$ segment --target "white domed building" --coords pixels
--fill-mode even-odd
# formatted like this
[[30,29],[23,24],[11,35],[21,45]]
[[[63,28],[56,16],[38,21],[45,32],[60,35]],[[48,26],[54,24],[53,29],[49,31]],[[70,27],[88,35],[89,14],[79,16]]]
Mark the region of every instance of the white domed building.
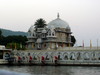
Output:
[[70,47],[72,43],[71,40],[71,33],[72,33],[68,23],[64,21],[59,18],[59,14],[58,14],[56,19],[47,24],[47,27],[43,28],[37,28],[37,30],[36,32],[34,26],[32,26],[30,27],[28,32],[29,34],[27,38],[28,38],[27,45],[28,43],[28,49],[36,50],[40,49],[38,50],[42,49],[40,50],[49,49],[55,49],[63,47],[69,47],[70,44]]

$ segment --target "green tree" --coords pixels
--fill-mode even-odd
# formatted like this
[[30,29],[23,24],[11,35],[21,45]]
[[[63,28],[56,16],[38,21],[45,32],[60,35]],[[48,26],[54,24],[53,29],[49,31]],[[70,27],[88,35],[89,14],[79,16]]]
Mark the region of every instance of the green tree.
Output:
[[3,44],[4,42],[5,37],[2,35],[2,31],[0,29],[0,45],[5,45]]
[[[0,39],[0,45],[4,45],[8,48],[10,48],[15,49],[15,45],[16,45],[16,49],[25,49],[27,38],[28,37],[24,36],[18,35],[20,36],[6,36],[8,37],[1,36]],[[20,43],[22,46],[22,48],[20,48]]]
[[26,49],[24,44],[23,46],[21,43],[17,43],[11,42],[13,43],[7,43],[6,48],[14,50],[14,49],[21,50],[25,50]]
[[2,31],[0,29],[0,36],[2,36]]
[[35,28],[43,28],[47,25],[45,20],[44,20],[41,18],[37,20],[36,21],[34,25],[35,25]]
[[72,45],[73,47],[74,45],[76,42],[76,41],[75,37],[71,35],[71,39]]

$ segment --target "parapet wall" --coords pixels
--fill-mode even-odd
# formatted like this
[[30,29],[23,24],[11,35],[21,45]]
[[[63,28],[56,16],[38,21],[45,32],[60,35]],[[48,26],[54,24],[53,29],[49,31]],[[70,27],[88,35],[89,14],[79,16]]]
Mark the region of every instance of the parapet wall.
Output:
[[[78,47],[80,48],[73,47],[74,48],[69,47],[71,48],[62,49],[52,50],[35,50],[19,51],[15,51],[13,52],[16,58],[15,59],[14,63],[17,64],[18,64],[19,59],[16,57],[20,57],[21,59],[21,63],[23,64],[27,64],[25,63],[30,64],[46,64],[51,65],[51,64],[56,65],[54,64],[65,65],[77,65],[75,64],[80,65],[100,65],[100,50],[99,46],[98,48],[95,47],[90,49],[89,47],[83,48],[85,49]],[[30,62],[30,55],[31,57],[31,63]]]

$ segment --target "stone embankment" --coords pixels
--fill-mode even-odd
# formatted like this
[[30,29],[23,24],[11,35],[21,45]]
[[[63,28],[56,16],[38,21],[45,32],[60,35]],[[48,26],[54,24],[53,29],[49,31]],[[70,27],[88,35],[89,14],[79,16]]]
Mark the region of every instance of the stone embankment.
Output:
[[25,51],[19,50],[21,51],[14,50],[12,54],[14,54],[14,60],[12,61],[10,61],[10,63],[15,64],[22,64],[26,65],[24,64],[35,65],[33,64],[38,65],[100,65],[100,47],[95,47],[91,48],[87,47],[84,48],[80,47],[71,47],[67,48],[60,48],[56,50],[51,49],[49,50],[29,50]]

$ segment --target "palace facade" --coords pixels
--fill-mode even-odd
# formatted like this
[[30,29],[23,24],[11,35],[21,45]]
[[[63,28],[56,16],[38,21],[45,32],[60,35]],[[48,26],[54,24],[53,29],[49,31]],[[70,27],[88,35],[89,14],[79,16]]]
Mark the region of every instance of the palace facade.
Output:
[[29,28],[28,33],[28,38],[27,36],[28,40],[27,42],[28,46],[28,49],[35,50],[44,50],[48,49],[46,50],[51,49],[57,49],[63,47],[68,47],[72,45],[71,38],[71,33],[72,35],[71,28],[70,29],[69,24],[61,19],[60,20],[59,14],[58,14],[56,19],[51,21],[52,22],[49,22],[45,28],[37,28],[37,29],[36,31],[34,25]]

